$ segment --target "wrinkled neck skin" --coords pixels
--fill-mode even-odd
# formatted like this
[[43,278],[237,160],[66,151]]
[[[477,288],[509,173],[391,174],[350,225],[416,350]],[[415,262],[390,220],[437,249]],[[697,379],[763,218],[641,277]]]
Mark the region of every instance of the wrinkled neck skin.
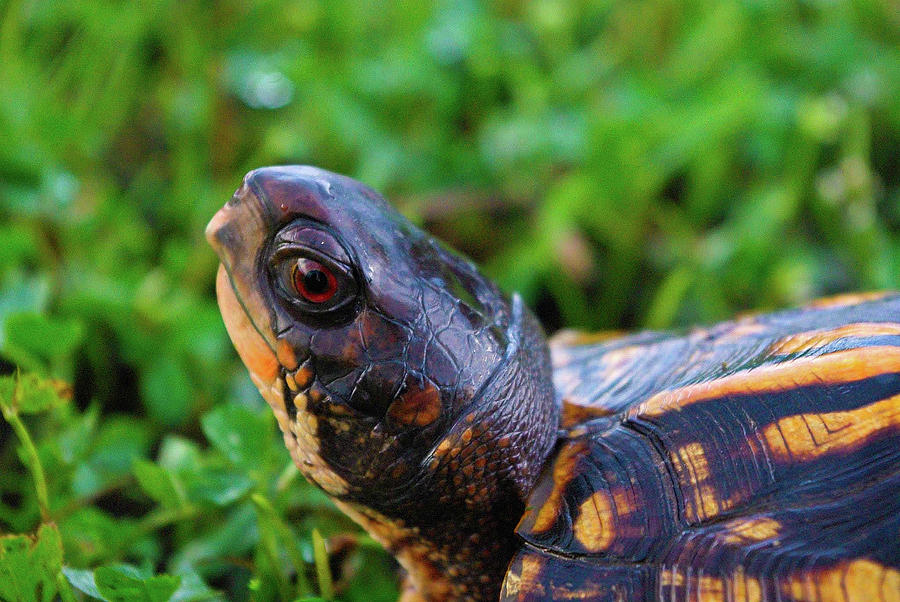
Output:
[[338,505],[396,557],[407,572],[408,592],[402,600],[496,600],[507,566],[518,544],[514,531],[535,481],[556,440],[558,415],[550,378],[548,353],[539,328],[529,313],[524,313],[517,343],[465,413],[424,459],[422,470],[402,497],[381,497],[376,489],[355,499],[336,499]]
[[[549,354],[541,329],[532,315],[515,298],[509,346],[490,377],[446,431],[420,455],[415,471],[398,481],[387,475],[365,476],[343,473],[322,445],[327,439],[327,420],[301,408],[288,411],[291,393],[282,381],[263,378],[253,369],[250,375],[274,411],[294,461],[307,479],[322,488],[348,516],[357,522],[399,560],[407,575],[403,600],[496,600],[510,559],[518,545],[514,530],[529,494],[556,441],[559,411],[553,395]],[[233,323],[229,329],[234,341],[243,329]],[[295,397],[308,398],[302,392]]]

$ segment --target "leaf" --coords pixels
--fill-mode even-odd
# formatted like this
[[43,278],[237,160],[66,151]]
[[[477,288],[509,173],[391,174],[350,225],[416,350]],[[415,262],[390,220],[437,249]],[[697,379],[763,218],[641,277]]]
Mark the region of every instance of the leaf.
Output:
[[191,398],[193,392],[187,378],[187,369],[185,365],[169,355],[163,355],[144,369],[141,380],[141,387],[144,403],[151,417],[166,426],[174,426],[183,423],[190,414]]
[[164,507],[175,508],[182,506],[184,501],[184,495],[178,482],[172,473],[154,463],[147,460],[137,460],[133,466],[133,472],[140,486],[149,497]]
[[6,411],[16,412],[18,404],[17,395],[17,378],[14,376],[4,376],[0,377],[0,406]]
[[[221,600],[220,594],[206,584],[194,570],[188,570],[177,576],[182,580],[177,589],[168,599],[174,602],[199,602],[205,600]],[[63,567],[62,571],[73,587],[90,596],[104,600],[116,599],[106,597],[100,590],[94,576],[94,571],[87,569],[74,569],[70,567]],[[144,579],[149,576],[141,571],[127,566],[107,567],[108,568],[117,568],[131,574],[137,575],[138,579]]]
[[61,460],[68,465],[72,465],[82,460],[89,451],[96,435],[100,413],[100,408],[98,404],[93,404],[82,414],[73,416],[52,441],[57,448]]
[[102,599],[102,595],[96,585],[93,571],[88,569],[75,569],[67,566],[63,566],[62,571],[66,578],[72,586],[78,590],[95,598]]
[[[5,326],[8,316],[23,312],[39,312],[46,306],[50,288],[48,277],[26,277],[19,274],[12,278],[5,280],[0,287],[0,351],[5,347]],[[4,240],[1,236],[0,240]]]
[[271,428],[268,413],[260,414],[255,413],[246,408],[235,405],[224,405],[215,409],[203,416],[201,423],[204,434],[215,447],[232,462],[247,468],[258,468],[266,457],[270,448]]
[[241,472],[231,470],[210,468],[202,470],[190,475],[184,475],[184,479],[188,498],[193,501],[205,501],[221,506],[229,505],[242,497],[252,488],[254,483],[252,479]]
[[35,536],[23,535],[13,535],[0,537],[0,600],[52,600],[57,592],[56,577],[60,573],[62,564],[62,545],[59,531],[55,524],[42,524]]
[[134,522],[122,516],[116,519],[94,507],[89,506],[77,510],[60,522],[60,529],[64,540],[67,561],[75,565],[88,565],[102,562],[111,553],[121,549],[127,549],[134,532]]
[[375,545],[359,545],[355,551],[344,562],[346,569],[346,574],[352,575],[350,581],[342,592],[342,599],[349,600],[364,600],[368,602],[392,602],[398,599],[397,582],[391,570],[392,562],[391,558],[383,548],[376,543],[370,542]]
[[198,445],[194,442],[178,436],[168,435],[163,439],[158,456],[158,462],[160,466],[168,470],[177,472],[194,471],[198,470],[201,465],[201,453]]
[[4,349],[21,350],[31,355],[46,359],[69,356],[82,341],[83,329],[79,320],[50,317],[32,312],[13,313],[7,317],[4,328],[5,332]]
[[0,226],[0,240],[3,240],[4,244],[0,246],[0,268],[19,265],[37,254],[37,246],[34,233],[22,225],[14,224]]
[[217,516],[214,528],[207,530],[201,535],[197,536],[174,554],[170,564],[178,571],[184,570],[192,566],[205,565],[213,560],[225,557],[235,557],[251,550],[258,540],[257,518],[253,506],[249,503],[243,503],[230,508],[224,518]]
[[0,406],[17,413],[28,414],[34,414],[46,411],[63,404],[71,395],[71,388],[64,382],[44,378],[32,373],[27,373],[0,377]]
[[149,576],[147,572],[129,565],[102,566],[94,571],[94,579],[98,590],[104,599],[114,602],[164,602],[170,600],[179,587],[182,579],[177,576],[165,575]]
[[694,275],[693,271],[687,266],[681,266],[672,270],[656,291],[645,320],[645,327],[653,329],[659,329],[672,326],[679,308],[693,281]]
[[[312,591],[306,578],[306,563],[302,554],[295,534],[282,519],[274,506],[262,495],[255,493],[250,498],[258,513],[258,525],[260,536],[260,541],[270,561],[282,555],[278,550],[283,550],[286,559],[290,560],[297,580],[296,589],[298,595],[307,595]],[[273,568],[278,572],[278,578],[283,578],[285,572],[279,569],[283,564],[275,560]]]
[[171,597],[172,602],[197,602],[209,600],[217,600],[222,599],[221,595],[206,584],[196,572],[189,570],[180,574],[181,580],[181,584],[177,591]]
[[91,495],[107,486],[113,481],[130,473],[133,461],[146,456],[150,443],[150,434],[145,423],[137,419],[113,416],[108,418],[102,425],[96,436],[93,447],[87,459],[78,465],[72,484],[73,489],[77,495]]

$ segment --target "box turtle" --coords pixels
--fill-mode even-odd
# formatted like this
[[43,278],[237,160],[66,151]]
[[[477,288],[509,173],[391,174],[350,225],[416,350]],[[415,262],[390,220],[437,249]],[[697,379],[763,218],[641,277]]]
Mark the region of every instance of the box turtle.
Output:
[[517,295],[505,295],[470,263],[409,223],[371,189],[351,179],[312,167],[292,166],[255,169],[209,225],[206,235],[221,259],[216,288],[226,328],[251,377],[274,412],[290,453],[302,473],[396,557],[406,573],[403,600],[576,600],[833,601],[900,601],[900,295],[883,293],[831,298],[789,311],[751,316],[678,334],[649,332],[615,338],[562,333],[547,342],[539,324]]

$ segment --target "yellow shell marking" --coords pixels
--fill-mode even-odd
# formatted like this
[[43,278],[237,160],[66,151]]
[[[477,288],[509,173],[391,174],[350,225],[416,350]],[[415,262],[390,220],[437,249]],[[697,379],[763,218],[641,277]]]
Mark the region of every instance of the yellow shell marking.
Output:
[[591,552],[598,552],[608,549],[614,540],[615,532],[613,524],[614,516],[612,500],[608,492],[604,491],[597,491],[582,503],[573,526],[573,530],[575,537],[585,549]]
[[860,303],[882,299],[893,293],[886,291],[874,291],[865,293],[850,293],[840,294],[818,299],[806,305],[805,307],[818,309],[829,308],[834,308],[859,304]]
[[677,456],[689,470],[690,474],[690,483],[694,485],[707,480],[709,476],[709,470],[708,465],[703,447],[698,443],[692,443],[678,449]]
[[539,510],[531,530],[538,533],[547,531],[555,524],[562,506],[564,490],[575,475],[575,463],[579,456],[587,451],[587,445],[582,441],[573,441],[563,446],[555,461],[553,469],[553,488],[546,500]]
[[698,591],[698,600],[701,602],[724,602],[724,585],[722,579],[708,576],[703,576],[699,578]]
[[684,575],[673,568],[667,567],[662,570],[660,577],[660,582],[663,587],[680,587],[684,585]]
[[611,490],[617,515],[621,516],[631,514],[635,509],[631,501],[631,497],[626,489],[622,488],[615,488]]
[[723,539],[726,543],[741,544],[749,542],[757,542],[776,538],[779,534],[781,529],[781,524],[777,521],[768,517],[760,517],[756,518],[745,518],[735,519],[726,523],[725,526],[727,530],[723,535]]
[[690,385],[669,391],[657,393],[628,412],[629,416],[659,416],[667,412],[692,404],[728,395],[764,394],[797,387],[827,383],[837,384],[856,381],[897,370],[900,365],[900,347],[890,346],[871,346],[863,348],[847,350],[810,358],[800,358],[780,364],[762,366],[755,369],[736,373],[716,380]]
[[716,490],[709,480],[710,474],[709,467],[704,448],[700,444],[695,442],[679,448],[670,456],[674,464],[682,466],[679,472],[686,475],[680,479],[682,485],[685,489],[685,496],[693,496],[693,504],[685,506],[685,517],[689,522],[693,523],[713,517],[732,505],[726,500],[721,500]]
[[745,576],[743,567],[738,567],[731,579],[730,590],[734,602],[762,602],[762,589],[760,583],[757,578]]
[[857,323],[845,325],[828,331],[812,331],[795,334],[778,340],[770,348],[769,352],[774,355],[800,353],[814,349],[845,337],[868,337],[884,335],[900,335],[900,323]]
[[900,394],[850,411],[841,411],[819,414],[802,414],[785,417],[764,429],[763,434],[773,454],[783,460],[791,460],[802,461],[811,460],[835,450],[849,452],[865,444],[867,438],[879,432],[900,427]]
[[869,559],[858,559],[824,570],[811,572],[792,578],[784,589],[796,602],[900,602],[900,571],[883,566]]
[[[544,568],[544,559],[537,555],[528,553],[524,553],[521,557],[521,568],[517,567],[518,562],[514,559],[503,581],[502,590],[504,597],[514,600],[523,595],[546,595],[544,587],[539,577]],[[526,591],[522,590],[524,584]]]

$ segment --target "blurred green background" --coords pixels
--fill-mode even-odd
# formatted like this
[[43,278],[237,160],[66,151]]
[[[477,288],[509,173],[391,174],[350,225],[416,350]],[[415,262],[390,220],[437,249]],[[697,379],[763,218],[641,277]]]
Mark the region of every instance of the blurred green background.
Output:
[[[0,532],[9,534],[0,548],[0,599],[27,599],[36,586],[70,599],[92,594],[110,599],[126,585],[153,599],[271,599],[333,595],[346,600],[392,599],[396,594],[391,562],[370,540],[334,538],[355,528],[298,477],[226,337],[214,300],[215,257],[202,240],[203,227],[252,167],[306,162],[351,175],[380,190],[408,216],[475,259],[507,289],[521,291],[549,329],[662,328],[723,319],[740,310],[781,307],[844,290],[900,288],[900,13],[892,0],[592,1],[369,3],[350,0],[245,3],[234,1],[3,1],[0,10],[0,367],[7,376],[0,383]],[[316,543],[319,533],[330,539],[331,566]],[[73,384],[60,394],[50,377]]]

